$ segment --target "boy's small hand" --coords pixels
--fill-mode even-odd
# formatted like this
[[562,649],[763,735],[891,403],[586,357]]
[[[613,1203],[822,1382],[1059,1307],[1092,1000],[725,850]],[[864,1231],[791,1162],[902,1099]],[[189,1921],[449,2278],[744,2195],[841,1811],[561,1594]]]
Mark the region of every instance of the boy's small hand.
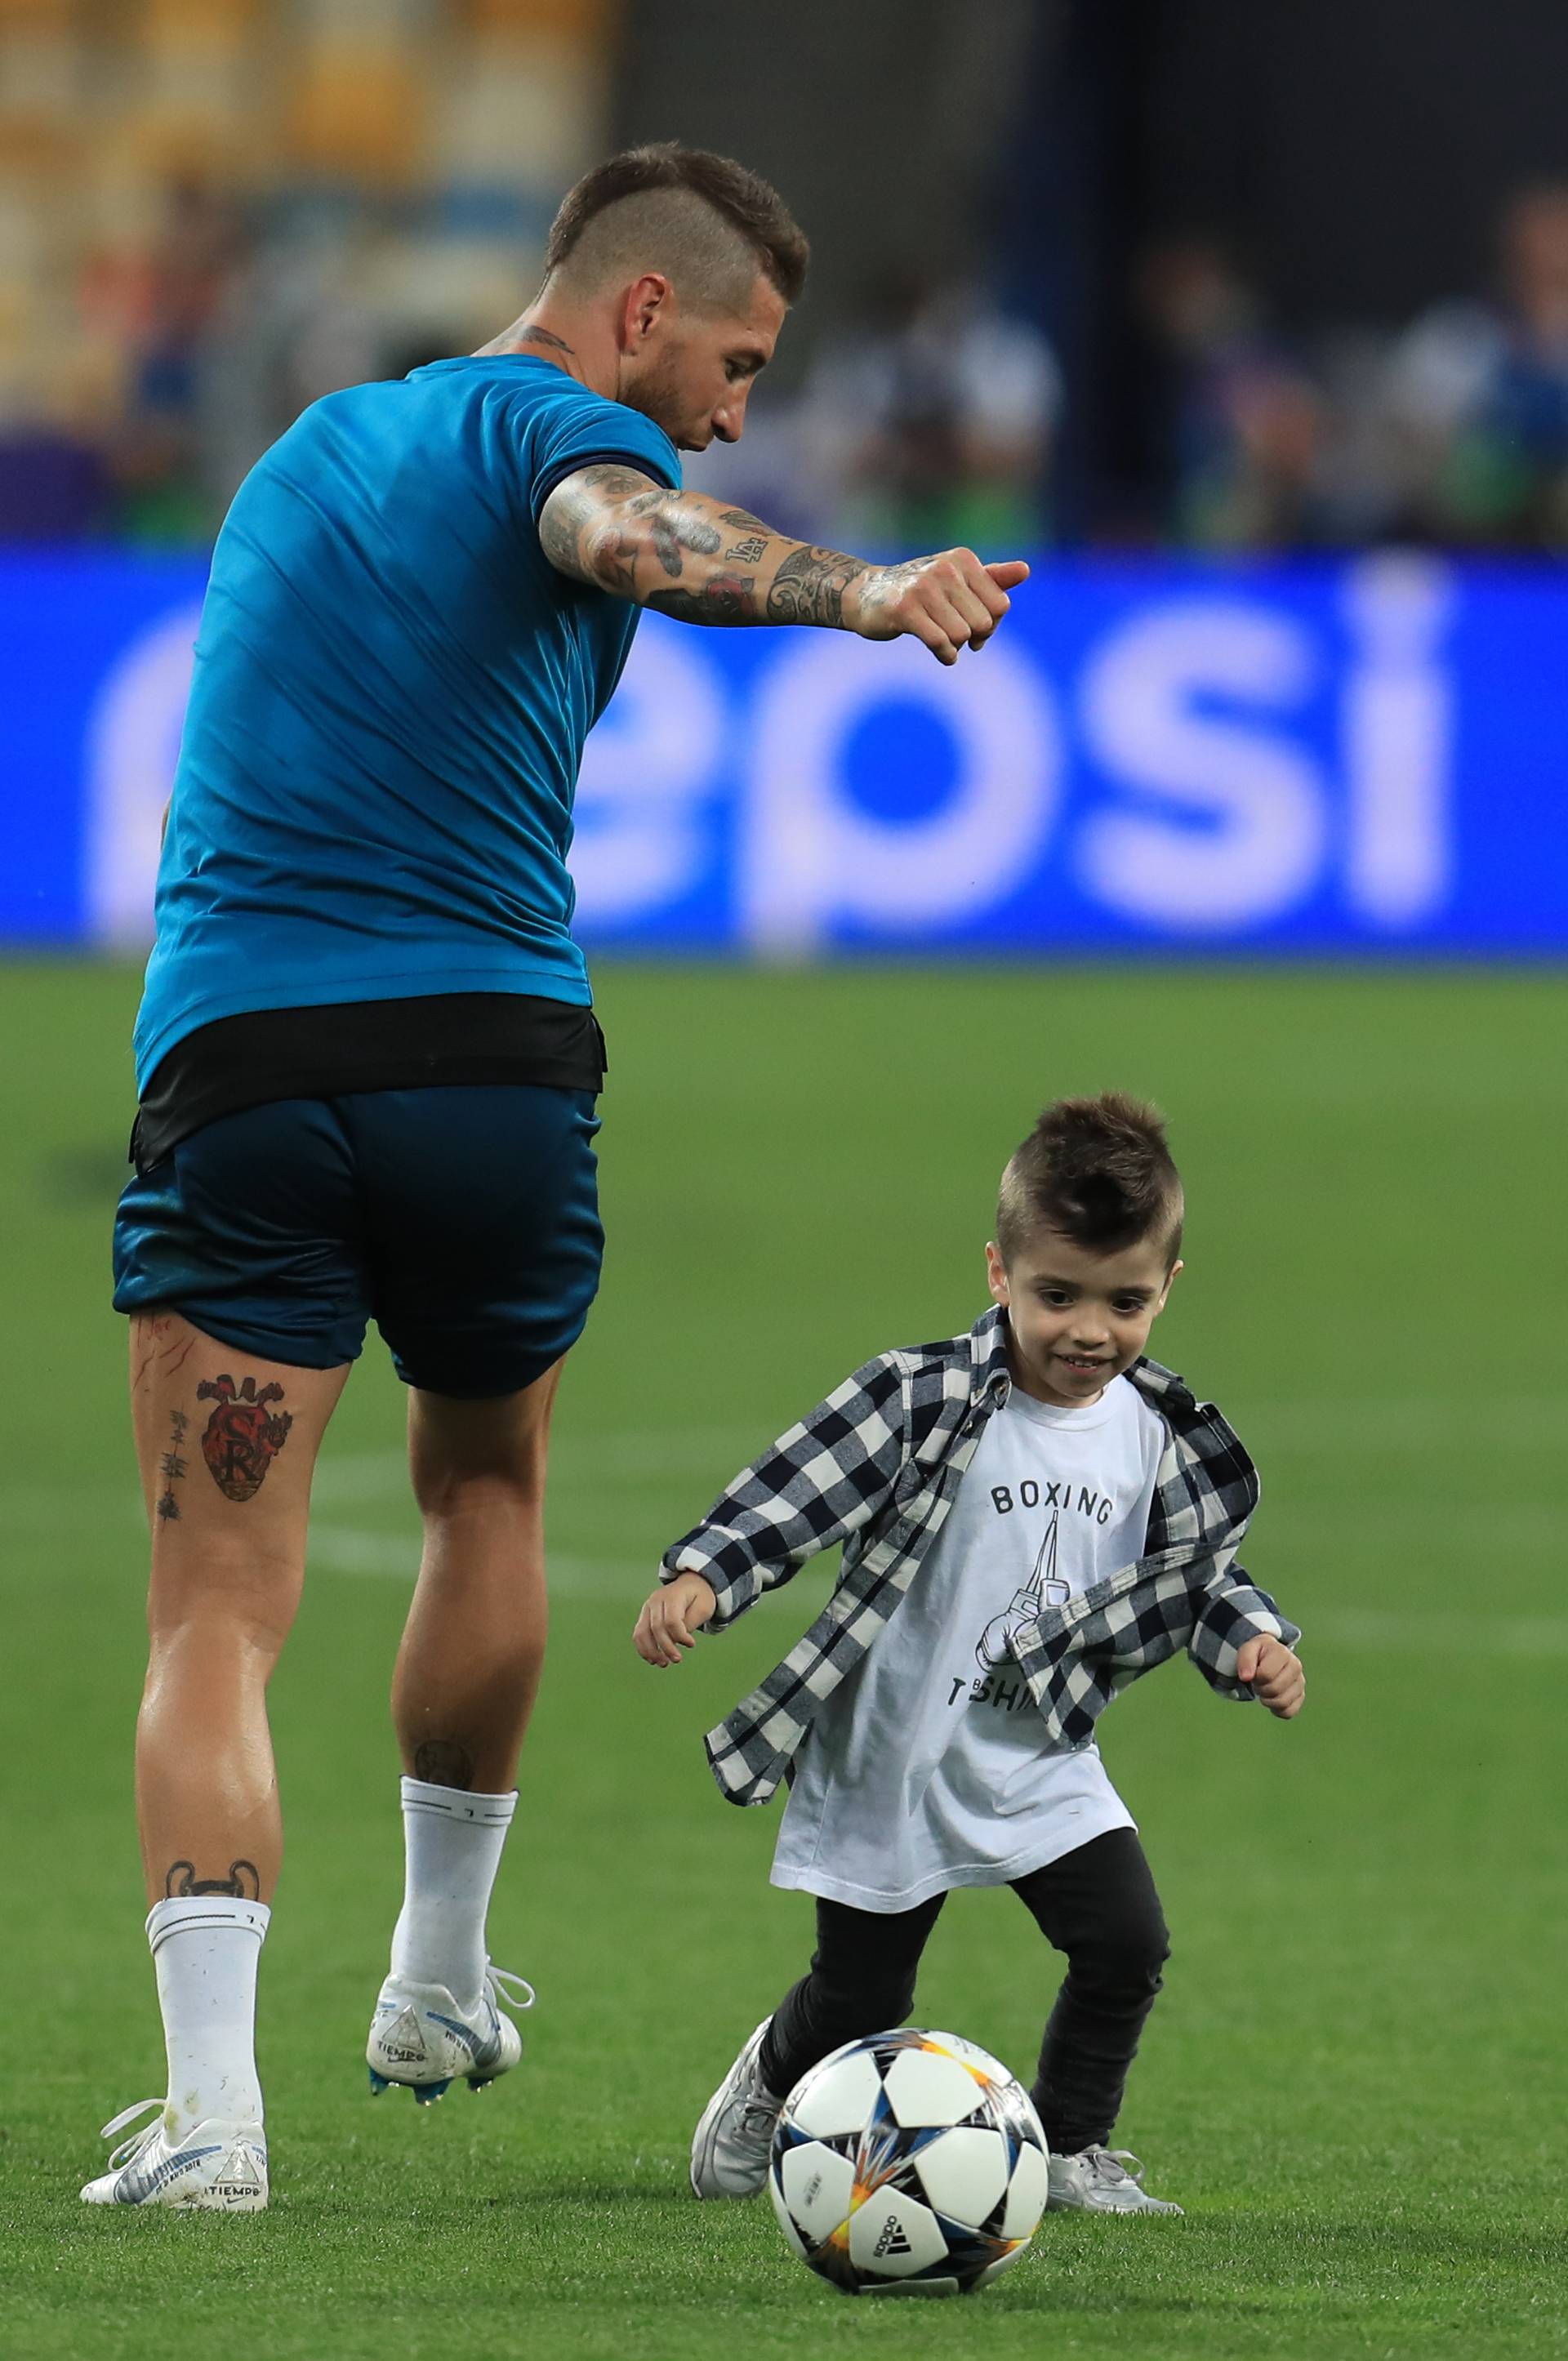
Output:
[[1285,1720],[1296,1717],[1304,1702],[1305,1675],[1299,1660],[1277,1639],[1267,1636],[1245,1642],[1237,1653],[1237,1679],[1253,1686],[1255,1693],[1275,1716]]
[[695,1633],[710,1620],[718,1605],[714,1590],[704,1576],[686,1573],[656,1588],[642,1608],[632,1637],[638,1652],[649,1664],[661,1667],[679,1663],[681,1651],[695,1645]]

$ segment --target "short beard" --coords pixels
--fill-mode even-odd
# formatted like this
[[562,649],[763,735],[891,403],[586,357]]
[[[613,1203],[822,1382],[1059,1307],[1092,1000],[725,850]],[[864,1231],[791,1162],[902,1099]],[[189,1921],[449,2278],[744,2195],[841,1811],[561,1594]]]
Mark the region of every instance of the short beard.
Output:
[[649,418],[674,440],[682,419],[677,383],[678,373],[677,356],[665,352],[645,368],[629,387],[623,380],[617,396],[624,405]]

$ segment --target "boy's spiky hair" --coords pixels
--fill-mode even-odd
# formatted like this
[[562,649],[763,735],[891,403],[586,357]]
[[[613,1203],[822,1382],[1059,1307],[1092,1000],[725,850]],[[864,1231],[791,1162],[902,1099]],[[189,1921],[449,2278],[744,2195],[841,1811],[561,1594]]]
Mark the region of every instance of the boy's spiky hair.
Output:
[[1109,1091],[1097,1096],[1059,1100],[1047,1107],[1011,1159],[1002,1178],[996,1218],[996,1242],[1004,1263],[1010,1263],[1036,1231],[1048,1227],[1094,1253],[1117,1252],[1145,1238],[1157,1239],[1169,1267],[1179,1256],[1184,1209],[1181,1181],[1167,1144],[1165,1126],[1156,1108],[1125,1093]]

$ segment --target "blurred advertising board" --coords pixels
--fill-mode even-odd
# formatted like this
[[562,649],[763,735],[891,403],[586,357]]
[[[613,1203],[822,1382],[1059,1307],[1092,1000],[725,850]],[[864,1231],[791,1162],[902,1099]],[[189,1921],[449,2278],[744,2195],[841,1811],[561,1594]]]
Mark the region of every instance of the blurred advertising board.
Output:
[[[822,631],[705,631],[645,617],[619,696],[590,741],[576,810],[580,936],[590,948],[804,959],[829,953],[1545,956],[1568,952],[1568,578],[1557,572],[1378,554],[1342,564],[1212,567],[1160,562],[1043,562],[993,643],[946,671],[911,642],[875,646]],[[203,577],[196,562],[0,553],[0,944],[139,950],[148,942],[159,824],[172,775]]]

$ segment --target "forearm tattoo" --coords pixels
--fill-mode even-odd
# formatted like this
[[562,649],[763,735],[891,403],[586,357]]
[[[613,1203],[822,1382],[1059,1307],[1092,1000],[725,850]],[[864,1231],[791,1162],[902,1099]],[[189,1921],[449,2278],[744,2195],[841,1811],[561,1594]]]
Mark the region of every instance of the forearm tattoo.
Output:
[[[545,556],[562,571],[687,622],[724,626],[767,622],[842,627],[845,591],[869,569],[864,562],[834,550],[795,544],[744,508],[712,509],[698,497],[661,489],[631,468],[604,462],[586,468],[552,492],[541,518],[540,539]],[[769,580],[766,568],[776,555],[776,569]]]
[[182,1860],[174,1861],[167,1872],[165,1889],[166,1897],[183,1898],[200,1895],[225,1895],[255,1901],[259,1899],[259,1875],[255,1864],[246,1859],[232,1861],[226,1876],[214,1879],[196,1879],[193,1862]]
[[771,622],[816,624],[837,628],[841,624],[843,597],[848,587],[868,570],[864,562],[840,553],[811,545],[795,549],[780,565],[768,596],[767,619]]
[[707,625],[741,625],[759,621],[754,577],[728,573],[714,576],[698,587],[653,591],[647,595],[646,604],[678,620]]

